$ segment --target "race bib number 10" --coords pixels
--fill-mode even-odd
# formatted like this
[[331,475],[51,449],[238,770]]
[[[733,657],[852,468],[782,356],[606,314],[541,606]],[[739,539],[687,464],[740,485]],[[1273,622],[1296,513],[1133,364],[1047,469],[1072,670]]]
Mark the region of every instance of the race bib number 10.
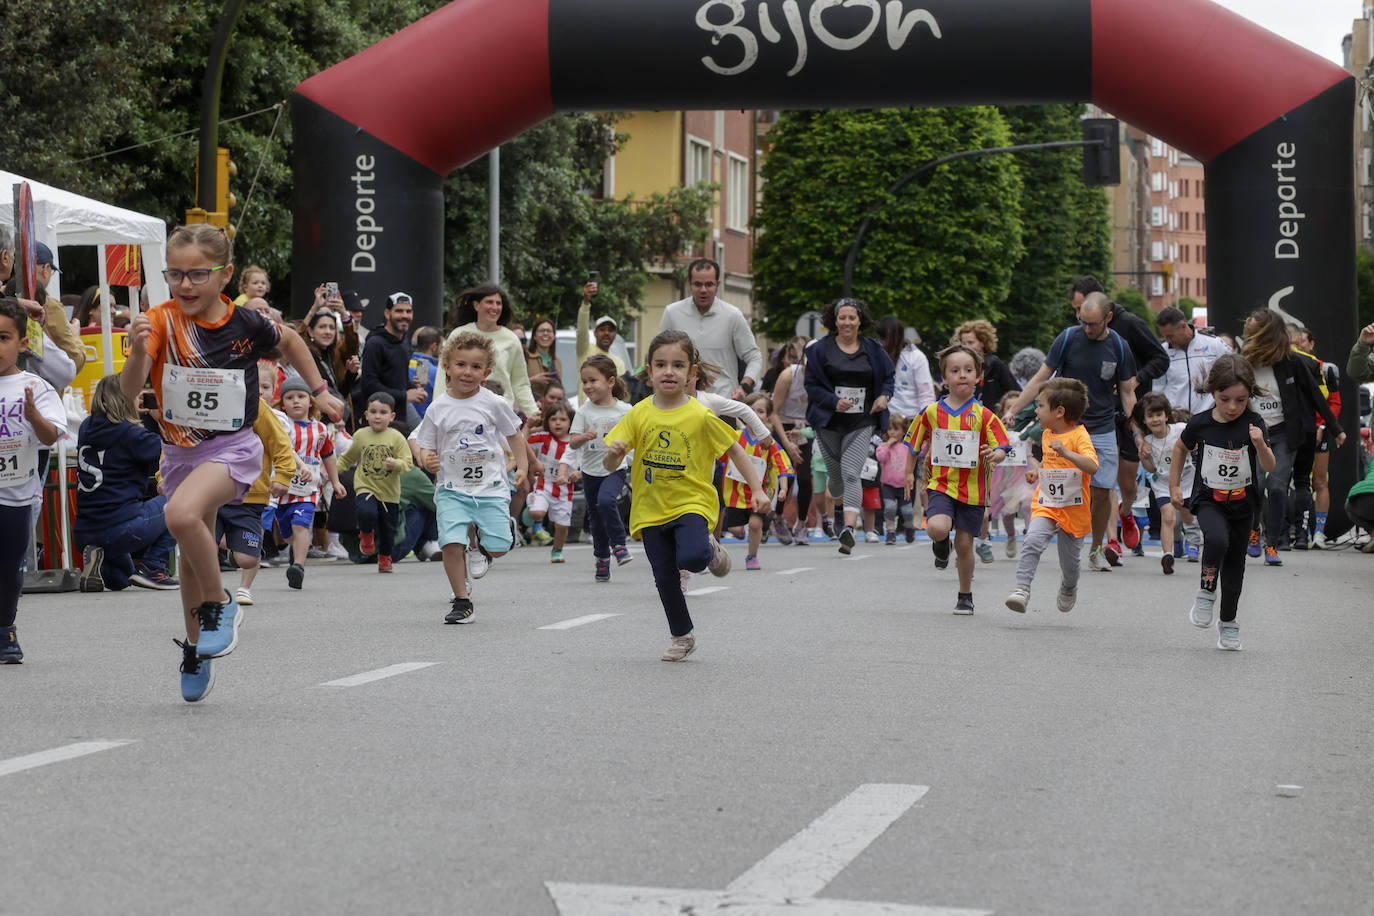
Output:
[[162,390],[163,419],[175,425],[209,430],[234,431],[243,428],[246,389],[244,370],[187,367],[170,365],[164,367]]
[[938,428],[934,430],[931,457],[931,463],[936,466],[959,468],[974,468],[978,465],[979,453],[978,432],[974,430],[955,430]]

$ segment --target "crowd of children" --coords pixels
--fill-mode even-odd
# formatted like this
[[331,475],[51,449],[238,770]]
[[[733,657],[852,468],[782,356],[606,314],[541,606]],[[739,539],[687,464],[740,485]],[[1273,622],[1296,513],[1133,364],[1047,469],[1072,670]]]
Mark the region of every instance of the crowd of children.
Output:
[[[551,528],[550,561],[561,565],[573,520],[574,491],[584,495],[595,582],[610,582],[611,566],[631,563],[630,539],[641,541],[670,632],[665,661],[682,661],[697,648],[686,583],[694,573],[728,574],[732,561],[718,539],[727,532],[746,541],[745,570],[761,570],[760,547],[771,531],[787,544],[834,537],[823,462],[790,390],[781,416],[762,391],[736,401],[703,392],[715,372],[683,331],[664,331],[648,345],[641,376],[650,394],[633,405],[613,359],[595,352],[579,366],[580,407],[553,393],[525,420],[492,387],[493,343],[482,333],[430,334],[418,368],[434,391],[413,430],[400,421],[392,394],[374,392],[353,432],[298,332],[222,295],[233,274],[231,244],[221,229],[182,226],[169,237],[166,275],[174,298],[134,318],[125,369],[100,382],[78,441],[81,510],[75,534],[83,554],[82,591],[125,587],[180,588],[185,628],[181,649],[182,696],[196,703],[214,686],[214,662],[234,650],[259,568],[284,548],[288,587],[303,588],[307,561],[339,548],[338,533],[357,531],[352,557],[389,574],[406,553],[441,560],[452,592],[445,624],[473,622],[472,584],[528,530]],[[1056,541],[1060,576],[1055,605],[1064,613],[1076,606],[1083,538],[1091,532],[1088,492],[1099,461],[1081,420],[1089,398],[1082,381],[1052,378],[1014,425],[992,409],[976,397],[985,372],[983,351],[957,342],[938,354],[944,394],[908,418],[893,413],[884,435],[874,435],[862,477],[868,539],[912,543],[923,527],[939,570],[956,561],[955,615],[974,614],[973,577],[991,518],[1000,523],[1017,573],[1006,607],[1025,613],[1042,553]],[[1215,397],[1211,411],[1181,416],[1159,393],[1141,396],[1131,417],[1146,476],[1159,507],[1162,572],[1172,575],[1176,554],[1200,561],[1200,584],[1188,616],[1196,627],[1211,627],[1219,589],[1219,648],[1240,649],[1237,617],[1247,547],[1263,474],[1276,465],[1265,422],[1250,404],[1266,392],[1245,358],[1219,357],[1200,388]],[[52,387],[18,367],[25,345],[23,311],[0,300],[0,526],[23,532],[39,492],[39,451],[65,432],[66,415]],[[25,541],[8,537],[0,556],[0,662],[21,660],[15,624]],[[221,584],[220,563],[231,557],[240,579],[232,594]],[[267,275],[256,269],[243,291],[265,296]],[[809,491],[799,500],[792,453],[800,460]],[[180,582],[167,570],[176,545]],[[141,486],[156,468],[158,493]],[[628,532],[621,505],[631,492]],[[145,422],[138,415],[150,379]]]

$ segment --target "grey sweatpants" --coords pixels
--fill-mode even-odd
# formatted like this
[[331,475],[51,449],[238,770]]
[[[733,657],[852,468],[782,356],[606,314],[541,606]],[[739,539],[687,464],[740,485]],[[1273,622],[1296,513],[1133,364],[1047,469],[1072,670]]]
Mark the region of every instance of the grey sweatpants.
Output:
[[1022,539],[1016,575],[1017,586],[1030,589],[1041,556],[1052,538],[1057,535],[1058,553],[1063,587],[1076,588],[1079,578],[1082,537],[1075,537],[1062,530],[1054,520],[1045,516],[1033,516]]

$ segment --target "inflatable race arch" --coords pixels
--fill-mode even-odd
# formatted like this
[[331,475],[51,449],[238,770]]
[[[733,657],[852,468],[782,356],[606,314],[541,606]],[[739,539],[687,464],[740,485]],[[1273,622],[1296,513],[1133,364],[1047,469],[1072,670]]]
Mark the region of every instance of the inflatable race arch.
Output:
[[[442,308],[442,177],[558,111],[912,107],[1090,101],[1204,162],[1206,178],[1209,319],[1224,331],[1238,333],[1246,313],[1272,303],[1309,325],[1333,361],[1355,334],[1354,79],[1343,69],[1206,0],[596,0],[457,0],[393,36],[300,84],[293,98],[295,197],[293,299],[303,302],[321,279],[335,279],[376,303],[398,288],[416,296],[417,321],[435,322]],[[1333,492],[1342,495],[1354,479],[1354,449],[1341,449],[1332,460]],[[1354,392],[1347,382],[1345,426],[1356,430]]]

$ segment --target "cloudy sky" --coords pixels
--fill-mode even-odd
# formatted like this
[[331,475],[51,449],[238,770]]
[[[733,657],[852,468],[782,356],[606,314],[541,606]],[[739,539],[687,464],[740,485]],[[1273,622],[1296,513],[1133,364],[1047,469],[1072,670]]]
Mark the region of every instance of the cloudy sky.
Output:
[[1213,0],[1222,6],[1229,8],[1264,27],[1337,63],[1342,64],[1341,40],[1351,29],[1352,21],[1360,16],[1364,0]]

